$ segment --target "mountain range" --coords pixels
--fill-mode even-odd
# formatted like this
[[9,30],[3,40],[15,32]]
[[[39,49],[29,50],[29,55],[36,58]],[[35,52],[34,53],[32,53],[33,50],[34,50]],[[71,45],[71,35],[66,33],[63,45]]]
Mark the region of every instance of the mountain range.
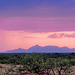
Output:
[[75,48],[71,49],[67,47],[63,47],[51,46],[46,46],[42,47],[38,45],[34,45],[36,46],[33,46],[28,49],[24,49],[20,48],[19,49],[9,50],[2,53],[34,53],[32,52],[41,53],[75,53]]

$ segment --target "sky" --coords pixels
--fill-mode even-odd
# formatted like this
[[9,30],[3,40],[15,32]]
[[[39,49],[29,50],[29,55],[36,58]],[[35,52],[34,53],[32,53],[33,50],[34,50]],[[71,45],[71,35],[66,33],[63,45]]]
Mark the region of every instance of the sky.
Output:
[[63,46],[70,48],[75,48],[75,17],[75,0],[0,0],[0,52],[4,51],[9,50],[20,48],[26,49],[30,48],[30,47],[35,45],[46,46],[52,46],[65,47]]

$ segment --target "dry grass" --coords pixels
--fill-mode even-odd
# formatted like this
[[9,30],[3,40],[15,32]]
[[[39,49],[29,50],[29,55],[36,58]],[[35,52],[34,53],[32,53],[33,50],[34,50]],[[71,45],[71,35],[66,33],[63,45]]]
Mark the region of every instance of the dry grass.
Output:
[[[18,70],[19,67],[24,67],[22,65],[12,65],[12,64],[0,64],[0,75],[4,75],[5,74],[6,75],[6,73],[9,73],[9,75],[39,75],[39,74],[37,74],[35,73],[35,74],[33,73],[31,74],[29,72],[23,71],[20,74]],[[75,75],[75,66],[72,66],[72,72],[71,72],[71,75]],[[47,74],[40,74],[40,75],[47,75]],[[59,75],[56,73],[56,75]],[[52,75],[54,75],[52,74]],[[8,75],[8,74],[7,74]]]

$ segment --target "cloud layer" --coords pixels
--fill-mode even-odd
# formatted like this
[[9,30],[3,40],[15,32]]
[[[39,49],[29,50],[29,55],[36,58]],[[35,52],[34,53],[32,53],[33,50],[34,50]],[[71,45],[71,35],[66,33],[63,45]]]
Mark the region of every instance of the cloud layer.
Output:
[[31,32],[49,32],[64,31],[75,31],[75,1],[73,0],[60,0],[62,1],[58,0],[31,0],[33,1],[29,0],[11,0],[13,1],[7,0],[8,1],[4,0],[0,0],[0,30],[13,30],[13,31],[17,30],[21,30]]
[[69,1],[65,0],[60,0],[62,1],[58,0],[40,0],[42,1],[38,0],[11,0],[13,1],[7,0],[0,0],[0,16],[7,17],[16,17],[14,16],[19,17],[25,17],[23,16],[28,17],[41,17],[39,16],[44,17],[56,17],[71,16],[75,16],[75,9],[74,11],[75,7],[75,0],[67,0]]
[[17,30],[21,30],[29,32],[51,32],[66,31],[75,31],[75,20],[74,22],[75,18],[73,17],[61,17],[63,18],[57,17],[44,17],[46,18],[38,17],[39,18],[33,17],[13,17],[11,18],[6,18],[0,19],[0,29],[3,30],[10,30],[14,31]]

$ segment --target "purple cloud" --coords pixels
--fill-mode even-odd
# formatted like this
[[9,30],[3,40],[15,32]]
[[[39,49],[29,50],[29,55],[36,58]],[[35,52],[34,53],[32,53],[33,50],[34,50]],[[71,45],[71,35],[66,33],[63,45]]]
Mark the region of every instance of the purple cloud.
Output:
[[47,36],[49,37],[47,38],[55,38],[53,39],[58,38],[75,38],[75,33],[69,33],[71,34],[67,33],[55,33]]

